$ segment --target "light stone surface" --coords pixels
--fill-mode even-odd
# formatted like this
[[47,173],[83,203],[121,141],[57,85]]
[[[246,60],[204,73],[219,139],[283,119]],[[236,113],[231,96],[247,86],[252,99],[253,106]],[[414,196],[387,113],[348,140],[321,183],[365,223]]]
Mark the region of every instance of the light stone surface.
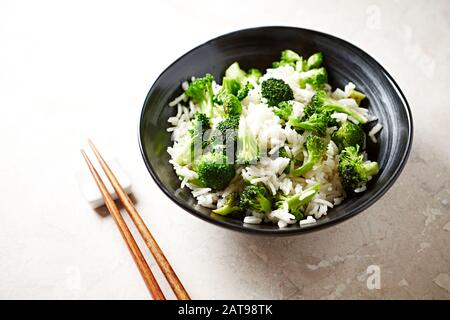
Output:
[[[307,299],[380,298],[449,299],[450,259],[450,186],[450,104],[447,96],[450,86],[450,1],[322,1],[320,7],[315,1],[235,1],[224,6],[201,0],[192,12],[193,3],[186,1],[122,1],[75,1],[0,1],[0,138],[2,149],[0,160],[0,298],[147,299],[149,295],[112,219],[103,212],[94,212],[82,198],[74,174],[82,163],[79,150],[90,136],[105,155],[117,156],[132,180],[138,209],[194,299],[238,299],[269,298]],[[383,65],[399,83],[411,106],[415,127],[414,143],[409,161],[399,179],[384,197],[363,213],[335,227],[298,237],[270,238],[240,234],[213,226],[189,215],[166,198],[152,180],[141,159],[137,141],[138,116],[147,91],[160,72],[176,58],[193,47],[213,37],[233,30],[260,25],[291,25],[328,32],[351,42],[365,50]],[[164,278],[151,261],[158,279]],[[380,282],[373,278],[378,269]]]

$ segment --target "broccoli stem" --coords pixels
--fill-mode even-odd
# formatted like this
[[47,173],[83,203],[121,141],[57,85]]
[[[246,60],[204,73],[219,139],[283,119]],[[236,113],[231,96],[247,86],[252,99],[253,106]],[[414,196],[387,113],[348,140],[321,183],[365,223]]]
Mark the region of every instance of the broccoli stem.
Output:
[[326,132],[326,124],[322,124],[316,123],[309,121],[302,121],[304,122],[298,121],[294,121],[289,123],[297,130],[301,129],[307,131],[309,131],[321,136],[324,136]]
[[226,205],[220,208],[216,209],[211,212],[213,212],[220,215],[225,216],[233,212],[241,210],[239,206],[234,206],[227,204]]
[[205,114],[211,119],[214,115],[213,110],[214,112],[213,105],[214,107],[213,100],[213,94],[212,87],[209,91],[208,89],[208,101],[203,104],[201,108],[202,112]]
[[272,204],[268,199],[263,196],[258,196],[258,198],[257,198],[260,204],[262,211],[267,214],[271,212],[271,208]]
[[296,210],[296,209],[312,200],[312,199],[320,190],[320,184],[317,184],[312,187],[305,190],[302,193],[294,195],[287,200],[288,205],[290,210]]
[[302,121],[304,122],[295,122],[297,123],[292,122],[291,125],[292,125],[296,128],[303,129],[303,130],[315,132],[316,130],[316,125],[307,121]]
[[372,176],[376,175],[379,171],[379,167],[377,162],[371,162],[363,165],[365,171],[368,176]]
[[366,97],[363,93],[356,90],[352,90],[349,96],[349,98],[353,98],[356,102],[359,106],[361,102],[361,101],[365,99]]
[[255,137],[247,126],[245,118],[242,117],[239,122],[238,137],[238,145],[236,159],[237,157],[237,163],[242,164],[249,164],[257,160],[259,151],[257,141]]
[[316,162],[315,159],[309,158],[308,159],[308,160],[299,168],[293,170],[292,173],[293,176],[300,176],[311,170]]
[[324,108],[325,111],[332,111],[337,112],[344,113],[349,115],[358,121],[358,122],[363,124],[367,122],[368,121],[357,114],[357,113],[344,106],[337,104],[329,104],[331,105],[326,105]]
[[316,136],[308,136],[306,143],[306,147],[308,154],[308,158],[304,160],[303,166],[292,171],[292,176],[299,176],[311,170],[316,163],[319,162],[326,152],[326,145],[323,139]]

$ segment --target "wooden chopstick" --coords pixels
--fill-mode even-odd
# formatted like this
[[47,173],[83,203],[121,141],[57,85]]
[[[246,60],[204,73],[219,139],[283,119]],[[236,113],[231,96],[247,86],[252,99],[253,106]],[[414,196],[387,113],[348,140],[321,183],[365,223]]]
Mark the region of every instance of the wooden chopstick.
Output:
[[178,300],[190,300],[190,297],[172,267],[144,222],[126,192],[119,183],[117,179],[91,140],[88,140],[88,142],[115,191],[118,197],[124,206],[145,242],[175,294]]
[[120,231],[121,234],[126,243],[131,254],[144,280],[144,281],[152,296],[156,300],[165,300],[165,297],[138,246],[126,224],[120,212],[98,173],[92,164],[84,150],[80,150],[87,164],[104,199],[106,205]]

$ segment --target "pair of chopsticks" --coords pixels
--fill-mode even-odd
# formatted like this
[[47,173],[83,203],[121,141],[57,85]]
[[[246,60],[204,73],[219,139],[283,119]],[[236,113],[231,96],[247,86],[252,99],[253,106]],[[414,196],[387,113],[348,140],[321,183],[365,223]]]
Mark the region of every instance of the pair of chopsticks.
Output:
[[[89,145],[93,151],[101,166],[113,187],[119,199],[128,213],[150,251],[175,294],[178,300],[190,300],[189,296],[164,254],[137,211],[134,205],[101,155],[91,140],[88,140]],[[137,244],[126,224],[119,210],[98,173],[91,162],[84,150],[80,150],[87,164],[104,199],[106,205],[121,233],[150,293],[155,300],[165,300],[165,297]]]

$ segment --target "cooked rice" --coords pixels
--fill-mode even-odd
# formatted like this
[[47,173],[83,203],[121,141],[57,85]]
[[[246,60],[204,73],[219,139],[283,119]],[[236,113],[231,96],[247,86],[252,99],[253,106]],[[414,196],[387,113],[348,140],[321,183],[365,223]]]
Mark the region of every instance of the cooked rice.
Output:
[[382,130],[382,128],[383,128],[381,124],[377,123],[369,132],[368,135],[372,141],[373,143],[377,143],[377,138],[374,136]]

